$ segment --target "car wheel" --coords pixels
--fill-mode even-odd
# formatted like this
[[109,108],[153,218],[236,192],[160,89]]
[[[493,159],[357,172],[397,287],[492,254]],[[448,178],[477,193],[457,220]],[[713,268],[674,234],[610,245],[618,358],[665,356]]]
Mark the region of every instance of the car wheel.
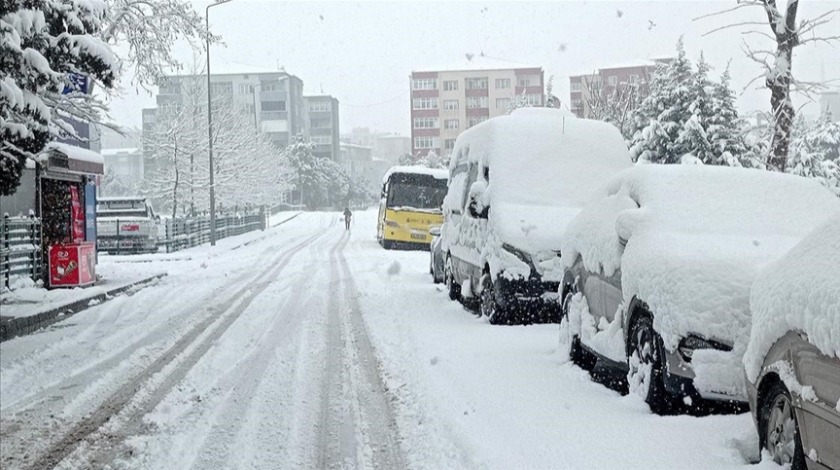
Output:
[[804,452],[802,447],[798,424],[794,410],[790,393],[786,386],[781,381],[777,381],[768,390],[760,404],[759,414],[760,438],[763,448],[768,451],[776,463],[781,465],[790,464],[791,470],[806,470],[806,465]]
[[597,359],[592,355],[583,349],[580,342],[580,338],[578,334],[574,334],[571,330],[569,315],[571,306],[571,301],[575,294],[575,292],[568,291],[564,297],[561,308],[560,333],[560,345],[568,347],[569,360],[575,365],[586,371],[592,371],[596,365]]
[[392,250],[394,247],[394,245],[392,241],[386,240],[383,239],[382,243],[382,247],[386,250]]
[[645,401],[653,412],[657,414],[671,414],[676,411],[674,407],[674,401],[665,389],[663,371],[663,349],[661,337],[654,331],[652,318],[646,315],[642,315],[634,321],[629,338],[629,347],[630,355],[628,359],[629,370],[627,379],[630,392],[640,395]]
[[450,300],[460,300],[460,286],[455,282],[454,277],[454,273],[452,264],[451,257],[447,256],[445,263],[444,274],[444,280],[446,284]]
[[503,307],[499,305],[496,299],[495,287],[490,274],[486,272],[481,279],[482,290],[480,296],[479,310],[481,315],[488,317],[490,323],[495,325],[502,324],[506,324],[508,320],[506,313]]

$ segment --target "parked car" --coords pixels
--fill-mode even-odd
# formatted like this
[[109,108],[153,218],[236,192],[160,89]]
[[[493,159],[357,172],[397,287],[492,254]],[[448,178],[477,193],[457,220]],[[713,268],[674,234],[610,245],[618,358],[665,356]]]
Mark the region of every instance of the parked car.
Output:
[[561,344],[566,345],[572,361],[588,369],[597,363],[626,373],[630,391],[641,395],[656,414],[682,411],[687,404],[697,407],[706,400],[743,406],[745,399],[741,361],[750,326],[750,287],[760,269],[782,256],[809,232],[840,210],[836,197],[814,180],[786,174],[738,168],[686,165],[640,165],[624,171],[610,181],[568,227],[563,246],[565,272],[562,290]]
[[759,436],[760,446],[768,451],[777,464],[791,464],[793,469],[827,469],[840,470],[840,215],[813,232],[781,259],[764,270],[752,287],[750,302],[753,324],[744,361],[747,383],[747,394]]
[[97,200],[97,251],[105,251],[111,254],[124,253],[149,253],[158,251],[158,237],[160,221],[160,217],[156,215],[150,203],[143,197],[102,197]]
[[556,109],[522,108],[509,115],[493,118],[465,131],[457,138],[450,167],[450,186],[444,201],[444,223],[441,243],[445,258],[444,276],[452,299],[463,297],[479,301],[480,310],[494,325],[558,319],[557,288],[562,277],[562,268],[559,261],[561,237],[566,225],[580,210],[596,189],[611,176],[632,164],[625,143],[616,127],[604,122],[580,119]]
[[441,247],[441,230],[440,226],[434,226],[428,231],[432,237],[430,245],[430,273],[435,284],[443,283],[444,279],[443,273],[444,269],[444,256]]

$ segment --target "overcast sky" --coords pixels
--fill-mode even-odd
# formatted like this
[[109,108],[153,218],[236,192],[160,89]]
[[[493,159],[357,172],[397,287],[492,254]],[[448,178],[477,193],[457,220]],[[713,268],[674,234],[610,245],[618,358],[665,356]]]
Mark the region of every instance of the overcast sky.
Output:
[[[466,54],[485,55],[501,66],[514,67],[526,65],[543,67],[547,77],[554,76],[555,92],[565,104],[568,100],[568,77],[607,66],[673,55],[678,37],[683,36],[687,52],[694,61],[702,50],[717,76],[731,59],[734,89],[739,93],[761,69],[745,57],[741,45],[742,37],[755,47],[770,43],[757,35],[743,36],[735,29],[702,36],[718,26],[745,21],[767,21],[761,9],[746,9],[717,17],[693,21],[700,16],[737,5],[736,1],[625,1],[485,2],[293,2],[266,0],[237,0],[211,9],[210,30],[222,36],[224,44],[211,46],[211,71],[222,73],[273,71],[280,67],[304,80],[304,94],[327,93],[339,98],[342,133],[357,126],[409,135],[409,74],[414,70],[433,70],[439,67],[469,68]],[[840,48],[814,42],[798,48],[794,57],[794,74],[803,81],[840,80]],[[155,107],[154,97],[131,87],[125,79],[126,93],[112,103],[112,116],[119,124],[140,127],[142,107]],[[750,89],[739,98],[742,111],[769,110],[769,92]],[[799,19],[811,18],[839,5],[837,1],[800,1]],[[183,45],[177,46],[177,55],[185,62],[193,62],[194,53]],[[836,19],[822,31],[840,36],[840,19]],[[195,1],[194,6],[203,14],[208,1]],[[804,111],[814,115],[818,108],[813,104]],[[756,26],[762,32],[770,31],[768,25]]]

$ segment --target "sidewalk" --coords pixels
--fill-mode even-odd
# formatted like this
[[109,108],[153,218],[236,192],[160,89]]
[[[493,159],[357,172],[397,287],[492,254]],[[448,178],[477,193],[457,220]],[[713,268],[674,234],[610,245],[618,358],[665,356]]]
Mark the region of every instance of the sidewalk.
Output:
[[165,276],[165,272],[136,276],[132,279],[122,278],[103,279],[94,286],[83,288],[48,290],[36,287],[24,287],[10,291],[4,291],[0,304],[0,341],[5,341],[14,337],[28,334],[106,300],[115,295],[153,282]]

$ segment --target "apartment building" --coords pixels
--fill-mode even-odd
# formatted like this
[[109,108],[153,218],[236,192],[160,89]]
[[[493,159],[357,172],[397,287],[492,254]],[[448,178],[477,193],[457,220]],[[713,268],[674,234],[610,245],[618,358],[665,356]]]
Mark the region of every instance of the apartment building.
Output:
[[425,156],[431,149],[440,155],[448,154],[453,149],[457,136],[466,129],[495,116],[506,114],[513,102],[523,95],[531,106],[544,106],[544,72],[542,68],[527,68],[435,71],[415,71],[410,75],[411,103],[411,151],[415,158]]
[[570,107],[572,112],[579,117],[588,118],[593,118],[590,107],[593,96],[612,96],[625,90],[631,85],[637,85],[636,100],[644,99],[649,93],[648,85],[654,72],[659,65],[668,63],[673,59],[666,58],[641,62],[634,64],[601,68],[591,74],[570,76]]
[[346,133],[341,136],[341,140],[345,142],[371,147],[373,159],[386,160],[395,163],[398,161],[400,156],[411,153],[411,138],[397,134],[373,131],[369,128],[365,127],[354,127],[350,133]]
[[311,140],[317,145],[315,155],[319,157],[328,158],[335,161],[339,161],[340,150],[339,107],[339,103],[337,99],[328,95],[303,97],[307,112],[307,127]]

